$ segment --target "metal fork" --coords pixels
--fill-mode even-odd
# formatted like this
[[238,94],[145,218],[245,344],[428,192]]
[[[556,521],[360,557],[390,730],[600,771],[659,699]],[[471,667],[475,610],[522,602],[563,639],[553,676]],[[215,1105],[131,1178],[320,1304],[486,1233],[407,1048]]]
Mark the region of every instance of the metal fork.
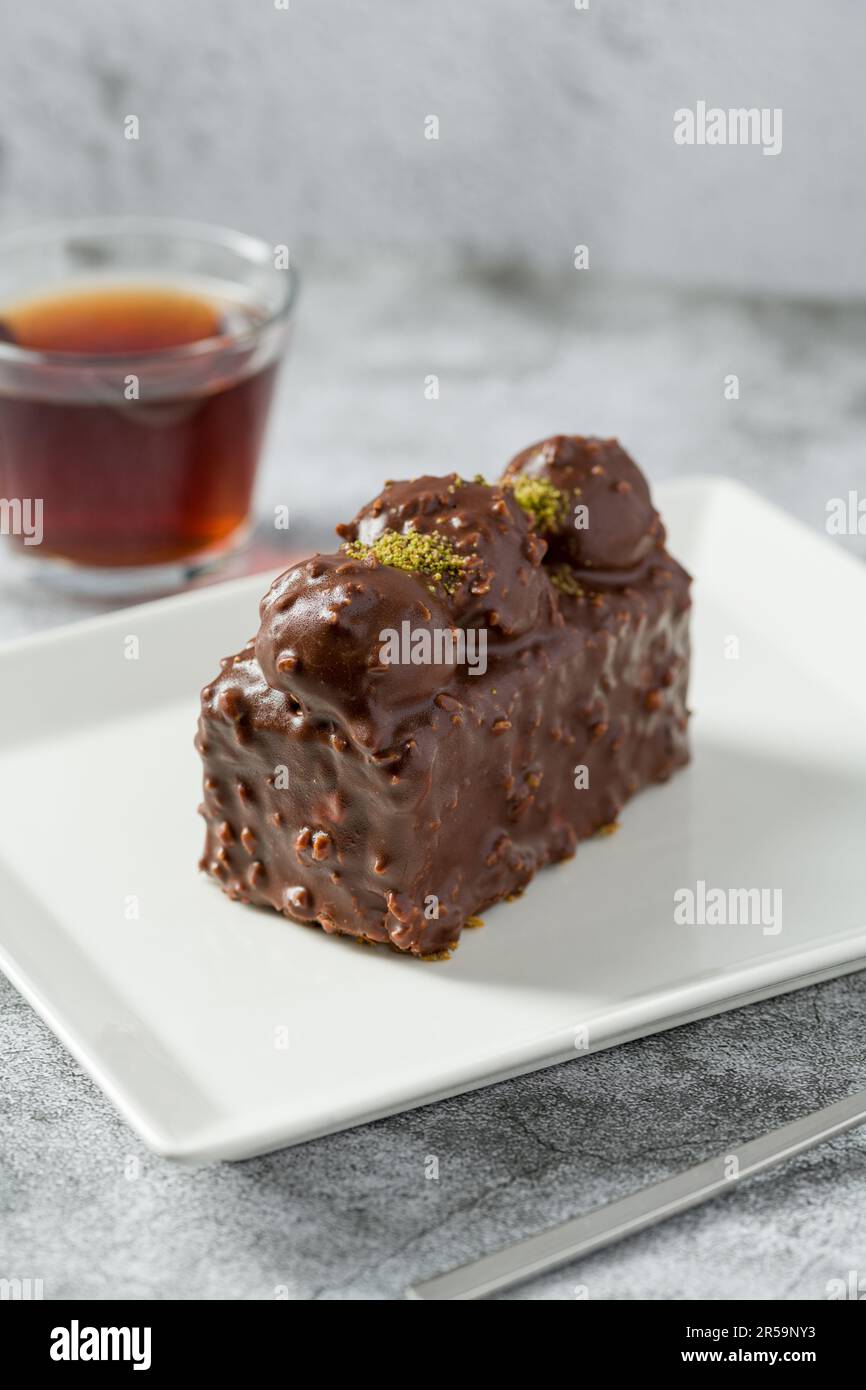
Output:
[[512,1245],[409,1288],[406,1298],[434,1300],[466,1300],[480,1298],[589,1254],[736,1187],[742,1181],[866,1122],[866,1091],[861,1091],[683,1172]]

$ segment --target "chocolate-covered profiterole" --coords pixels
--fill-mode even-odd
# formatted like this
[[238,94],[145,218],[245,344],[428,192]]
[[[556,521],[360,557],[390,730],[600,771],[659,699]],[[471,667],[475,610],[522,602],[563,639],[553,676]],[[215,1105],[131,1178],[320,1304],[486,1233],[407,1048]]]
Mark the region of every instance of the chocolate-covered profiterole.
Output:
[[[203,759],[206,842],[202,865],[232,898],[276,909],[294,919],[424,956],[447,952],[477,912],[523,889],[539,867],[572,855],[578,841],[612,825],[629,796],[687,763],[689,577],[664,549],[664,533],[640,471],[615,442],[558,436],[516,456],[499,486],[447,477],[392,483],[350,523],[337,528],[346,543],[341,554],[316,556],[279,576],[262,602],[260,631],[203,691],[197,746]],[[575,542],[570,532],[579,502],[588,508]],[[396,659],[390,643],[396,633],[405,639]]]
[[518,504],[511,490],[477,481],[466,482],[454,473],[447,478],[421,477],[415,480],[389,483],[378,497],[361,510],[353,522],[336,528],[347,541],[370,546],[387,533],[443,534],[466,563],[450,597],[454,619],[461,627],[490,626],[508,637],[521,635],[549,616],[549,585],[540,567],[547,546],[534,529],[526,512]]
[[544,480],[555,488],[561,500],[554,521],[541,526],[553,562],[564,561],[578,569],[618,573],[621,582],[638,575],[642,566],[666,537],[661,519],[652,504],[648,484],[638,467],[615,439],[574,436],[554,436],[520,452],[507,467],[502,481],[515,488],[527,479]]
[[[354,559],[342,554],[316,556],[290,569],[276,579],[260,604],[261,625],[255,640],[255,654],[267,683],[296,701],[308,717],[350,717],[363,742],[373,746],[387,741],[399,720],[429,702],[437,690],[447,688],[456,664],[454,642],[433,640],[437,631],[449,635],[454,626],[449,610],[419,575],[381,564],[376,558]],[[381,658],[385,640],[381,633],[398,631],[403,621],[409,621],[412,634],[429,632],[430,663],[393,664]]]

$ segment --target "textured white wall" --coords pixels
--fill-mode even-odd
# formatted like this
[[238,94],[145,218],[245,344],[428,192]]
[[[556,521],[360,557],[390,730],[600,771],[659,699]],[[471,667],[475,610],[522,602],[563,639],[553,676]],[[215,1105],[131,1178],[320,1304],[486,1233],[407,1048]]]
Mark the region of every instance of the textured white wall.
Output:
[[[571,0],[291,0],[288,13],[262,0],[0,0],[0,223],[16,224],[58,213],[148,210],[229,222],[305,251],[321,245],[362,258],[388,243],[411,243],[431,256],[444,245],[498,258],[529,257],[549,266],[570,266],[574,243],[588,243],[592,268],[730,286],[841,294],[866,291],[864,156],[866,4],[858,0],[596,0],[582,13]],[[701,99],[720,106],[782,107],[784,144],[778,159],[753,148],[680,148],[672,142],[673,111]],[[123,116],[138,115],[142,134],[137,144],[123,139]],[[438,143],[424,139],[424,117],[434,112],[442,122]]]

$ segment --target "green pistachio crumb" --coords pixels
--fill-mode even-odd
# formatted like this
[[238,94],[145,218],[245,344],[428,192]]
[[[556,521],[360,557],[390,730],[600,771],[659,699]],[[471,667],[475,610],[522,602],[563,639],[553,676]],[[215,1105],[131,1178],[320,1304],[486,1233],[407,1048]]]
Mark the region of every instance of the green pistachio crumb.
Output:
[[441,584],[449,596],[457,588],[468,559],[458,554],[450,542],[438,533],[409,532],[404,535],[387,529],[370,546],[358,541],[348,542],[343,549],[354,558],[363,559],[372,554],[383,564],[410,572],[420,573]]
[[576,598],[583,597],[585,592],[571,570],[567,565],[560,565],[551,575],[551,582],[562,593]]
[[532,515],[536,529],[542,533],[552,531],[564,518],[566,510],[566,498],[562,491],[547,479],[519,475],[513,479],[506,480],[506,485],[512,488],[516,500],[521,507]]

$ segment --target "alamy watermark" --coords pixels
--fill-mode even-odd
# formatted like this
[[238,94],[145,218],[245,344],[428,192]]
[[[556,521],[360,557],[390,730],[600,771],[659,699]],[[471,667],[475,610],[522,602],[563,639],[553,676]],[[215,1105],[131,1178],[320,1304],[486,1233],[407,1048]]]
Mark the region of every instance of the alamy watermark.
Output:
[[862,495],[855,490],[849,490],[846,498],[839,497],[828,499],[826,506],[826,529],[829,535],[866,535],[866,494]]
[[487,668],[487,630],[483,628],[466,630],[450,628],[413,628],[409,620],[403,620],[400,629],[386,628],[379,633],[379,639],[383,644],[379,652],[379,660],[386,665],[467,665],[470,675],[483,675]]
[[845,1278],[833,1278],[828,1280],[825,1287],[827,1298],[832,1301],[844,1300],[859,1301],[866,1301],[866,1276],[862,1276],[858,1270],[850,1269]]
[[131,1362],[133,1371],[150,1370],[152,1329],[148,1326],[83,1326],[74,1318],[69,1326],[57,1326],[51,1330],[50,1359],[57,1361],[120,1361]]
[[11,535],[23,537],[25,545],[40,545],[43,539],[43,499],[19,498],[0,498],[0,535],[7,536]]
[[19,1278],[0,1278],[0,1301],[41,1301],[44,1297],[44,1282],[42,1278]]
[[705,880],[698,880],[694,888],[687,887],[679,888],[673,893],[674,909],[674,922],[678,925],[716,926],[735,925],[761,926],[763,935],[778,935],[782,929],[782,891],[778,888],[708,888]]
[[764,156],[776,156],[782,151],[782,108],[729,108],[709,107],[705,100],[698,100],[694,108],[679,108],[674,113],[673,139],[677,145],[749,145],[760,146]]

